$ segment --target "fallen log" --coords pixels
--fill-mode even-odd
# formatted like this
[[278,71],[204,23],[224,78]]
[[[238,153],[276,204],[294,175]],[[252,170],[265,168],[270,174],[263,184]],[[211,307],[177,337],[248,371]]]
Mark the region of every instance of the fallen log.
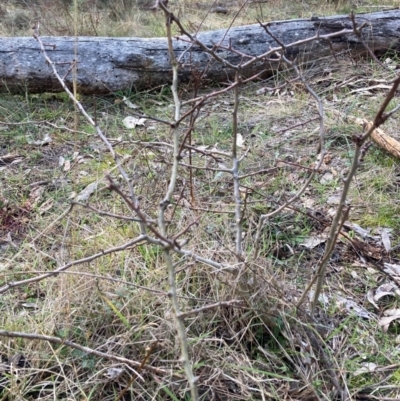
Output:
[[[349,16],[344,15],[272,22],[267,25],[271,35],[258,24],[200,33],[194,38],[204,44],[207,48],[200,46],[198,42],[191,43],[188,37],[183,35],[174,39],[173,44],[175,53],[180,62],[180,80],[186,82],[194,76],[205,72],[205,78],[210,81],[225,82],[235,75],[235,66],[241,69],[242,76],[250,77],[263,71],[268,75],[278,68],[281,63],[278,56],[271,49],[281,50],[280,44],[285,44],[285,55],[290,59],[297,59],[299,63],[316,62],[322,58],[351,51],[355,55],[367,53],[363,41],[376,55],[390,50],[396,52],[400,52],[400,9],[356,15],[355,19],[358,27],[365,24],[360,37],[353,32],[353,24]],[[172,78],[166,38],[137,38],[79,37],[42,37],[47,53],[57,66],[60,76],[64,77],[68,86],[72,87],[72,63],[77,53],[77,82],[79,92],[83,94],[95,93],[99,94],[122,90],[147,88],[170,83]],[[0,41],[0,91],[12,93],[27,91],[32,93],[49,92],[58,92],[62,89],[40,51],[39,43],[32,37],[20,37],[8,38],[2,37]],[[227,62],[217,61],[212,57],[212,52]],[[252,57],[254,62],[249,63]]]

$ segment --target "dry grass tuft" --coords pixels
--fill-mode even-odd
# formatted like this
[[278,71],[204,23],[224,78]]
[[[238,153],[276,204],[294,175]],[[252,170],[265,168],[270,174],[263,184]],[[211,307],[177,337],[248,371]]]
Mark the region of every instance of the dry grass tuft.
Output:
[[[75,13],[74,1],[56,0],[8,0],[5,4],[0,6],[0,15],[4,19],[0,26],[0,33],[4,36],[29,36],[33,33],[31,29],[35,21],[40,20],[44,35],[67,36],[77,35],[84,36],[111,36],[122,37],[126,36],[147,37],[166,36],[165,24],[161,24],[158,14],[149,10],[155,2],[148,0],[119,0],[115,1],[101,0],[93,0],[77,1],[78,7]],[[343,0],[338,2],[310,1],[300,1],[289,2],[281,0],[274,0],[266,2],[250,1],[214,1],[175,0],[172,5],[174,12],[192,32],[218,29],[222,27],[251,24],[259,20],[264,22],[294,18],[306,18],[315,15],[327,15],[348,13],[352,10],[359,12],[375,11],[378,6],[374,1],[364,2],[350,2]],[[395,1],[388,0],[379,4],[380,7],[391,6],[396,7]],[[216,12],[219,8],[224,12]]]

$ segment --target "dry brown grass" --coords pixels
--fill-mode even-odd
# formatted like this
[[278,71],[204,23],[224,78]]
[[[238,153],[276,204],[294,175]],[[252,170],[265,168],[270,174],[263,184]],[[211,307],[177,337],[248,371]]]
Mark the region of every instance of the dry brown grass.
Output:
[[[143,37],[166,36],[165,24],[160,23],[159,14],[147,10],[152,3],[148,1],[128,0],[106,1],[86,0],[78,3],[78,10],[76,14],[72,1],[58,0],[39,0],[33,1],[27,0],[15,1],[9,0],[4,4],[0,6],[0,15],[2,19],[0,26],[0,34],[4,36],[32,35],[31,28],[34,22],[40,20],[42,28],[42,34],[59,36],[76,34],[82,36],[130,36]],[[298,0],[291,2],[280,0],[272,0],[267,2],[235,1],[220,2],[185,0],[175,0],[171,6],[174,11],[188,28],[194,32],[198,30],[212,30],[231,25],[237,26],[255,23],[257,20],[268,21],[310,17],[314,15],[328,15],[340,13],[347,13],[353,10],[359,12],[374,11],[380,8],[396,6],[396,0],[374,1],[354,1],[341,0],[337,2],[327,2],[318,0],[310,1]],[[214,6],[220,6],[227,10],[225,14],[210,12]]]

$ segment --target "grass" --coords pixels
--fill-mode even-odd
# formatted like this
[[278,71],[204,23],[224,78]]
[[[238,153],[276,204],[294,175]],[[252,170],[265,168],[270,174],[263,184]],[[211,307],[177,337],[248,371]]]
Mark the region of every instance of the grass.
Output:
[[[73,3],[62,0],[44,1],[46,0],[34,1],[28,0],[16,2],[8,0],[0,9],[3,18],[1,34],[4,36],[31,35],[30,28],[33,21],[38,19],[42,21],[43,34],[60,36],[64,35],[111,36],[119,37],[128,36],[148,37],[165,36],[165,25],[161,24],[157,14],[147,9],[154,3],[134,0],[124,1],[87,1],[77,2],[79,12],[75,15]],[[179,0],[174,3],[174,10],[186,26],[195,31],[201,27],[202,30],[211,30],[228,26],[233,21],[234,26],[246,25],[259,20],[270,21],[294,18],[306,18],[315,15],[340,14],[347,14],[352,11],[363,12],[370,12],[383,7],[396,7],[396,0],[377,1],[375,0],[350,2],[346,0],[327,2],[317,0],[311,1],[296,1],[288,3],[281,0],[274,0],[267,3],[237,2],[224,2],[228,14],[209,13],[212,2],[194,2],[190,0]]]
[[[343,118],[346,114],[358,114],[371,120],[385,94],[384,90],[365,96],[351,90],[368,85],[368,78],[389,79],[387,73],[368,61],[353,68],[349,59],[331,76],[333,90],[313,82],[313,88],[325,98],[328,149],[332,158],[324,164],[322,173],[331,172],[333,180],[323,183],[319,174],[299,200],[269,221],[263,232],[260,256],[249,264],[248,280],[253,282],[251,300],[244,308],[224,306],[190,315],[185,320],[191,359],[202,400],[323,399],[333,388],[326,370],[331,368],[352,394],[371,393],[384,397],[399,397],[398,388],[375,389],[378,383],[398,385],[399,375],[394,344],[399,328],[395,323],[384,333],[376,323],[383,310],[399,306],[396,296],[379,303],[379,312],[365,301],[367,292],[387,277],[372,269],[377,262],[357,253],[348,243],[339,241],[330,264],[324,293],[333,296],[315,317],[320,330],[294,313],[294,306],[309,282],[322,255],[324,244],[309,249],[302,245],[309,236],[322,236],[336,207],[328,200],[338,193],[353,150],[351,135],[361,129]],[[102,358],[63,345],[17,338],[2,338],[0,352],[8,361],[21,353],[28,362],[2,374],[2,398],[13,400],[116,400],[128,385],[124,400],[190,400],[180,361],[180,352],[169,296],[168,274],[160,247],[145,243],[80,264],[56,276],[5,292],[0,299],[1,325],[5,330],[56,336],[101,351],[168,370],[167,376],[139,370],[138,377],[128,365]],[[18,163],[0,166],[0,252],[1,284],[27,278],[123,244],[139,234],[137,224],[78,206],[61,220],[55,220],[68,208],[71,198],[96,180],[100,183],[89,199],[90,207],[119,216],[131,216],[124,200],[106,189],[105,175],[109,173],[122,185],[122,180],[102,142],[63,95],[12,96],[0,94],[0,120],[9,123],[1,133],[0,157],[11,153],[22,158]],[[263,175],[250,175],[240,183],[244,205],[243,248],[251,255],[260,214],[270,212],[293,195],[306,180],[316,158],[318,121],[306,122],[316,116],[313,99],[300,87],[294,86],[273,95],[256,95],[258,88],[284,82],[284,75],[243,87],[238,129],[245,139],[241,172],[247,174],[266,169]],[[124,127],[121,120],[132,112],[121,99],[125,95],[146,114],[169,120],[173,113],[170,89],[159,92],[116,94],[106,98],[82,97],[82,102],[96,119],[121,156],[129,156],[124,165],[145,213],[154,220],[169,180],[171,153],[171,138],[170,131],[157,122],[148,122],[145,128],[130,130]],[[230,266],[234,260],[234,203],[231,176],[208,169],[195,170],[191,197],[189,169],[181,169],[176,193],[167,212],[169,234],[182,232],[190,222],[198,221],[185,235],[188,250]],[[351,190],[351,220],[374,233],[389,227],[393,246],[399,242],[398,161],[374,147],[367,154]],[[238,278],[175,253],[174,260],[179,300],[183,313],[208,304],[241,298],[242,290]],[[165,34],[156,12],[121,13],[122,1],[110,6],[82,2],[77,25],[78,34],[160,36]],[[228,152],[232,141],[232,94],[226,94],[204,107],[192,140],[196,146]],[[275,2],[245,5],[233,24],[253,23],[262,16],[272,20],[348,11],[347,2]],[[27,1],[16,4],[7,2],[7,16],[21,11],[30,18],[40,13],[49,21],[47,28],[51,34],[73,34],[72,8],[53,2],[48,8]],[[208,11],[187,0],[174,3],[184,22],[195,29]],[[229,15],[209,14],[201,29],[225,28],[239,9],[236,4],[229,6]],[[374,316],[367,321],[333,302],[339,293],[371,312]],[[218,168],[221,161],[196,152],[190,161],[195,166]],[[30,32],[8,22],[2,26],[4,35],[26,34]],[[53,142],[38,147],[27,142],[28,133],[40,140],[48,132]],[[367,362],[376,364],[382,369],[358,375],[354,374]],[[333,83],[361,77],[365,81],[335,89]],[[383,127],[387,133],[396,138],[395,119]],[[381,258],[389,259],[377,238],[367,244],[379,248]],[[360,3],[359,11],[375,9],[375,1]],[[321,344],[329,363],[325,364],[315,344]],[[60,165],[60,156],[71,163],[69,170]],[[273,330],[266,323],[270,317],[276,324]],[[311,81],[316,71],[304,70]],[[399,254],[393,252],[392,263],[396,263]],[[189,163],[187,151],[181,161]],[[352,231],[347,236],[359,238]]]

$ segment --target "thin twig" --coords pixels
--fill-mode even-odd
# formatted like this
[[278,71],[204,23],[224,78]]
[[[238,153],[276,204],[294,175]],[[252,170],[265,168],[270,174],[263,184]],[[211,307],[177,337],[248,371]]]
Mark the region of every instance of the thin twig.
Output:
[[[90,210],[93,211],[99,215],[104,216],[110,217],[121,220],[131,221],[138,222],[142,222],[142,220],[135,217],[131,217],[122,215],[118,215],[113,213],[106,212],[93,207],[91,205],[73,201],[72,204],[77,205]],[[154,223],[154,221],[147,219],[147,223]]]
[[[381,125],[387,120],[388,116],[385,112],[386,108],[395,95],[400,82],[400,74],[393,83],[392,87],[385,98],[371,125],[365,134],[361,135],[354,135],[353,140],[355,143],[355,150],[351,167],[349,172],[345,180],[338,207],[334,218],[326,245],[324,255],[321,263],[317,270],[316,274],[313,279],[317,281],[316,287],[311,304],[311,311],[313,312],[317,304],[325,278],[327,264],[334,249],[335,243],[337,237],[340,224],[346,205],[346,201],[352,180],[360,164],[360,159],[362,148],[365,143],[369,138],[373,131]],[[306,292],[302,296],[303,300]]]
[[389,67],[379,60],[368,45],[366,43],[363,38],[362,34],[362,30],[366,25],[365,21],[360,27],[357,27],[357,21],[356,23],[354,12],[350,12],[350,18],[352,22],[353,26],[353,31],[354,33],[358,38],[363,46],[367,51],[371,58],[378,64],[385,69],[391,71]]
[[166,375],[171,375],[171,371],[164,369],[147,365],[143,365],[139,362],[126,358],[102,352],[73,342],[69,340],[64,339],[57,337],[45,335],[42,335],[34,333],[16,332],[4,330],[0,330],[0,337],[17,338],[21,338],[29,340],[35,340],[44,341],[55,344],[67,346],[71,348],[77,349],[88,354],[94,355],[106,359],[113,360],[117,362],[123,363],[135,368],[142,367],[140,368],[153,373],[165,376]]
[[[154,350],[158,343],[158,341],[154,341],[146,351],[147,351],[145,356],[140,365],[137,369],[137,373],[138,373],[145,367],[147,362]],[[115,400],[116,401],[120,401],[124,395],[129,389],[138,376],[133,374],[129,382],[121,392]]]
[[32,283],[41,281],[47,278],[54,276],[58,273],[68,269],[73,266],[85,263],[87,263],[104,256],[110,254],[126,250],[143,242],[147,239],[147,236],[141,235],[135,239],[128,242],[122,245],[105,250],[87,257],[70,262],[52,271],[38,276],[23,280],[19,281],[13,282],[8,283],[0,287],[0,294],[1,294],[11,289]]
[[236,229],[235,238],[235,248],[237,257],[241,259],[242,251],[242,219],[240,187],[239,171],[240,165],[240,160],[238,157],[238,148],[237,144],[238,138],[238,119],[239,97],[239,84],[241,81],[239,74],[237,72],[235,80],[238,84],[234,88],[234,107],[232,113],[232,168],[233,188],[235,204],[235,225]]

